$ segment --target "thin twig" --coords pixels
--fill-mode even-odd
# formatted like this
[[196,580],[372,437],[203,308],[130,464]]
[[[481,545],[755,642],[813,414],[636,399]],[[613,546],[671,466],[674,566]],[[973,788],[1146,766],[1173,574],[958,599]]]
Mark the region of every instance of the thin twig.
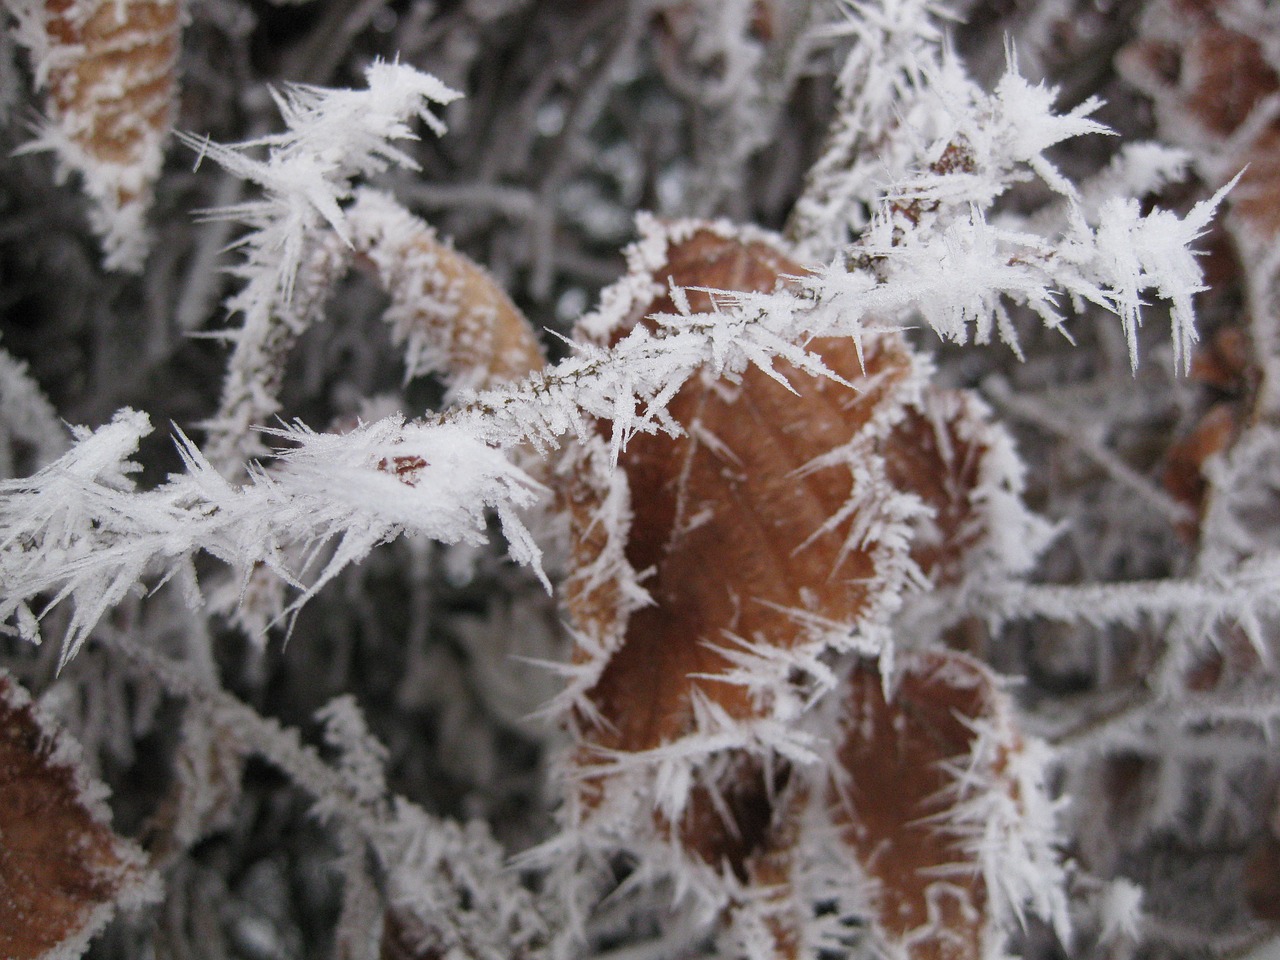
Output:
[[1195,521],[1194,513],[1185,505],[1177,501],[1123,461],[1113,452],[1065,423],[1037,399],[1014,393],[1002,377],[992,376],[983,382],[983,392],[1006,413],[1043,430],[1063,440],[1102,469],[1118,484],[1137,496],[1140,501],[1172,525],[1180,525]]

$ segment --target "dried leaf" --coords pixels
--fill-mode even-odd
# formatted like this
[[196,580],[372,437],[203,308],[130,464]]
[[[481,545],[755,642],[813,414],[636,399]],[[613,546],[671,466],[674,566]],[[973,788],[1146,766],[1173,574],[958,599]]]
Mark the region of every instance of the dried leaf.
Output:
[[408,213],[389,197],[366,189],[348,211],[348,223],[356,250],[374,265],[380,282],[392,298],[386,317],[397,341],[405,345],[408,377],[436,371],[443,375],[452,392],[466,389],[479,390],[512,380],[545,366],[545,355],[534,330],[510,298],[483,268],[439,239],[430,225]]
[[[864,663],[853,672],[846,695],[838,757],[841,775],[828,794],[843,838],[877,886],[877,923],[881,935],[915,960],[973,960],[988,955],[987,948],[996,932],[982,869],[953,811],[981,790],[1005,791],[1016,804],[1018,784],[1007,776],[1009,755],[1021,749],[1021,741],[1006,720],[1007,705],[991,672],[970,657],[948,651],[931,651],[903,657],[890,695],[886,696],[884,677],[874,664]],[[974,754],[982,727],[1006,731],[993,755]]]
[[1047,844],[1041,763],[1031,742],[1022,737],[996,675],[967,654],[933,648],[902,654],[889,681],[877,663],[863,658],[853,664],[838,698],[831,752],[820,765],[795,770],[786,789],[777,790],[772,825],[745,865],[753,890],[736,905],[733,919],[741,935],[765,929],[777,957],[809,956],[850,945],[849,934],[881,955],[923,960],[971,960],[1000,955],[1006,931],[1028,905],[1055,923],[1066,923],[1055,856]]
[[[778,839],[794,828],[775,804],[792,779],[786,744],[729,746],[719,736],[751,740],[753,728],[802,714],[821,684],[799,665],[834,646],[869,640],[912,576],[906,553],[906,501],[888,483],[877,447],[916,389],[920,368],[901,337],[868,336],[861,358],[852,340],[821,340],[808,345],[849,386],[776,362],[791,391],[755,367],[735,379],[696,376],[681,389],[667,408],[685,434],[635,436],[611,471],[604,441],[572,460],[571,478],[561,493],[572,524],[573,573],[567,585],[567,607],[577,632],[574,724],[579,745],[570,762],[576,785],[568,816],[606,844],[620,839],[692,867],[715,897],[734,899],[733,890],[767,883],[787,857]],[[716,224],[683,224],[651,232],[633,251],[632,274],[604,296],[613,316],[589,318],[583,329],[602,343],[616,340],[649,315],[678,309],[664,286],[685,287],[689,310],[713,311],[713,296],[701,288],[768,292],[801,269],[762,237]],[[768,920],[779,945],[788,937],[785,925]]]
[[[1280,77],[1258,38],[1246,32],[1241,20],[1231,15],[1230,5],[1165,0],[1148,6],[1143,16],[1141,38],[1122,49],[1116,64],[1127,80],[1154,99],[1161,128],[1172,141],[1196,148],[1210,147],[1216,165],[1228,177],[1243,169],[1243,177],[1229,199],[1233,212],[1260,241],[1280,231],[1280,117],[1263,117],[1264,123],[1255,123],[1255,109],[1262,109],[1280,89]],[[1262,23],[1257,36],[1266,36]],[[1222,156],[1223,146],[1234,152]]]
[[[1199,517],[1210,487],[1202,469],[1209,458],[1227,449],[1241,430],[1240,413],[1235,404],[1223,402],[1212,405],[1190,433],[1171,446],[1167,454],[1163,478],[1164,487],[1174,498],[1192,508]],[[1181,532],[1189,537],[1195,537],[1197,524],[1193,523]]]
[[[855,389],[802,372],[781,361],[776,367],[794,393],[757,368],[748,369],[737,382],[694,377],[670,403],[670,413],[687,431],[684,436],[635,436],[619,461],[631,499],[625,558],[632,570],[653,572],[643,582],[654,602],[631,613],[621,644],[603,638],[601,645],[614,650],[589,693],[593,745],[605,751],[652,749],[695,732],[694,702],[705,697],[737,720],[771,715],[769,694],[726,682],[736,670],[733,654],[747,644],[788,651],[831,631],[854,629],[878,615],[893,572],[905,560],[876,527],[889,522],[886,501],[894,492],[857,475],[849,460],[829,454],[861,444],[872,454],[883,422],[900,416],[918,371],[902,339],[887,335],[867,339],[861,364],[852,340],[820,340],[810,345],[832,371],[854,383]],[[682,286],[748,291],[769,289],[801,269],[763,242],[706,226],[672,242],[654,275]],[[616,622],[609,605],[619,603],[617,586],[604,581],[570,591],[569,608],[578,627]],[[592,569],[608,536],[609,521],[579,506],[574,521],[575,566]],[[611,333],[615,339],[646,314],[675,310],[668,296],[633,305],[631,316]],[[712,309],[710,295],[694,288],[687,294],[693,311]],[[592,646],[581,647],[580,660],[599,656]]]
[[153,882],[141,851],[112,832],[103,798],[105,788],[91,780],[82,767],[77,746],[48,722],[13,678],[0,672],[0,839],[0,955],[13,960],[78,957],[118,906],[131,906],[151,897]]
[[23,23],[22,37],[39,55],[38,72],[49,92],[49,122],[39,145],[54,148],[63,167],[80,175],[92,204],[90,224],[102,240],[108,269],[140,270],[149,240],[143,222],[163,160],[162,145],[170,129],[177,89],[176,63],[181,33],[181,8],[178,0],[44,0],[33,22]]
[[[848,847],[836,857],[839,883],[855,889],[859,872],[873,882],[882,935],[919,958],[977,958],[1005,919],[989,907],[967,816],[983,786],[961,785],[949,763],[978,765],[992,791],[1020,790],[999,755],[1022,747],[991,674],[972,658],[946,651],[908,654],[889,701],[875,661],[862,659],[843,689],[838,730],[824,731],[834,708],[811,709],[840,683],[831,666],[848,650],[874,655],[900,598],[923,579],[955,585],[986,563],[1016,568],[1047,532],[1020,504],[1021,468],[1008,439],[974,395],[925,387],[926,367],[897,335],[877,334],[863,340],[816,340],[807,345],[845,384],[775,362],[790,389],[755,367],[734,378],[693,377],[667,407],[684,432],[633,437],[611,474],[604,442],[575,459],[564,502],[571,516],[575,571],[568,585],[567,606],[577,632],[569,818],[582,836],[621,844],[700,881],[736,937],[788,958],[808,952],[817,904],[807,879],[831,842]],[[631,274],[604,296],[605,308],[583,322],[578,335],[613,343],[648,316],[684,308],[668,285],[683,288],[689,311],[714,312],[714,289],[769,291],[801,271],[765,237],[719,224],[692,223],[649,229],[631,252]],[[834,732],[837,781],[813,752]],[[983,723],[997,730],[974,750]]]
[[695,382],[672,403],[671,412],[691,431],[685,437],[645,436],[634,439],[622,463],[633,498],[631,536],[625,553],[633,569],[655,571],[644,583],[656,602],[633,613],[623,645],[610,660],[591,695],[597,710],[611,722],[600,743],[608,749],[645,750],[693,732],[692,698],[701,692],[739,719],[771,713],[769,703],[755,703],[752,690],[716,681],[736,671],[725,651],[743,641],[785,650],[812,641],[817,617],[824,632],[837,623],[853,627],[877,611],[888,567],[900,558],[879,556],[876,540],[860,541],[857,524],[876,517],[889,490],[873,491],[850,509],[851,492],[857,481],[847,463],[812,468],[817,459],[856,440],[883,402],[901,402],[891,394],[911,373],[910,360],[901,345],[887,340],[867,346],[865,381],[859,376],[855,349],[849,341],[815,344],[829,368],[868,387],[861,395],[779,364],[778,368],[798,392],[798,399],[758,369],[745,374],[740,385]]

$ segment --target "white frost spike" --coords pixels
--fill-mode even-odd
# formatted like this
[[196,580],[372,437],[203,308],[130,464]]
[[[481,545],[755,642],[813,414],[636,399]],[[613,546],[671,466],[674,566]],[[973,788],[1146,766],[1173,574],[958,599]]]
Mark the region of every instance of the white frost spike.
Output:
[[285,560],[293,546],[306,551],[335,540],[335,550],[293,607],[303,603],[346,566],[359,561],[378,543],[415,532],[447,543],[484,541],[487,508],[497,508],[517,561],[536,565],[541,555],[511,508],[531,505],[542,489],[493,448],[456,427],[407,424],[391,417],[341,436],[316,434],[300,427],[276,432],[297,446],[281,454],[281,465],[269,474],[259,469],[242,485],[229,484],[189,442],[182,438],[187,471],[151,491],[133,491],[129,474],[137,468],[130,459],[150,426],[144,414],[124,411],[98,432],[79,431],[80,441],[68,453],[32,477],[0,483],[0,582],[6,585],[0,620],[16,614],[31,632],[21,601],[40,593],[52,594],[48,607],[72,598],[76,608],[67,632],[64,660],[73,654],[105,612],[152,572],[163,578],[188,568],[196,552],[207,552],[242,574],[261,564],[298,587],[308,569],[291,570]]
[[[261,199],[210,211],[209,217],[239,220],[252,229],[239,243],[245,260],[233,271],[245,284],[227,303],[230,312],[243,314],[243,326],[232,335],[237,347],[230,361],[218,412],[211,422],[210,460],[227,475],[242,472],[246,460],[265,452],[250,431],[269,422],[277,411],[275,389],[290,344],[315,319],[335,281],[347,269],[350,243],[344,203],[352,197],[354,179],[380,172],[395,164],[414,168],[415,162],[392,142],[414,138],[408,122],[418,116],[436,133],[445,128],[430,106],[450,103],[460,95],[434,77],[401,64],[376,61],[366,69],[367,90],[335,90],[306,86],[289,87],[276,101],[289,130],[237,145],[217,145],[185,134],[182,141],[264,191]],[[268,153],[264,160],[250,156],[261,148]]]
[[1140,322],[1141,293],[1151,288],[1170,301],[1175,367],[1185,374],[1190,368],[1192,348],[1197,339],[1191,296],[1203,290],[1203,274],[1189,245],[1203,234],[1222,200],[1241,178],[1239,174],[1207,200],[1201,201],[1181,220],[1172,212],[1157,210],[1143,217],[1135,200],[1113,199],[1102,206],[1096,241],[1100,268],[1111,271],[1105,278],[1109,283],[1115,312],[1120,316],[1130,351],[1131,365],[1137,367],[1137,328]]
[[1070,942],[1070,927],[1064,894],[1064,874],[1054,847],[1058,837],[1059,804],[1049,800],[1045,777],[1052,758],[1049,748],[1043,742],[1018,733],[1012,724],[1011,706],[1005,703],[995,718],[973,724],[975,739],[970,757],[952,768],[956,803],[938,823],[944,829],[958,835],[981,870],[996,924],[1003,929],[1024,925],[1027,910],[1051,922],[1062,943]]
[[1131,941],[1136,940],[1142,928],[1143,920],[1143,892],[1140,887],[1125,879],[1121,878],[1109,882],[1101,898],[1101,942],[1110,943],[1121,938]]
[[1001,124],[1005,156],[1016,162],[1024,162],[1048,185],[1057,192],[1074,197],[1077,189],[1042,155],[1044,151],[1064,140],[1087,134],[1108,134],[1112,132],[1104,125],[1087,118],[1102,105],[1098,98],[1089,98],[1066,114],[1054,114],[1053,109],[1058,90],[1041,85],[1033,86],[1016,72],[1016,61],[1010,50],[1009,69],[997,85],[994,98]]
[[[275,97],[288,131],[231,146],[215,144],[184,134],[182,140],[236,175],[261,187],[265,198],[211,212],[211,216],[238,219],[255,229],[242,244],[248,248],[247,264],[238,271],[250,279],[254,293],[289,301],[307,234],[325,223],[345,239],[347,235],[342,203],[351,197],[352,180],[399,165],[417,169],[411,157],[391,144],[415,137],[407,122],[418,117],[439,135],[446,128],[429,106],[446,105],[462,95],[431,75],[399,63],[376,61],[366,69],[367,90],[328,89],[301,85],[289,87]],[[267,147],[268,157],[261,161],[250,158],[250,152]],[[253,281],[268,280],[262,287]]]
[[[126,409],[119,412],[111,423],[92,433],[82,428],[76,430],[77,443],[69,452],[31,477],[8,481],[0,485],[0,580],[15,585],[27,580],[32,589],[8,594],[0,605],[0,621],[16,613],[20,632],[33,641],[37,636],[35,619],[22,600],[61,584],[49,606],[77,592],[77,608],[69,626],[63,661],[67,661],[106,609],[123,599],[146,569],[148,559],[128,549],[109,559],[99,551],[98,519],[103,499],[127,498],[135,486],[129,475],[140,468],[131,459],[141,438],[151,431],[147,415]],[[45,577],[39,571],[58,567],[63,574]],[[109,569],[97,569],[102,560]],[[83,585],[76,591],[71,583]]]

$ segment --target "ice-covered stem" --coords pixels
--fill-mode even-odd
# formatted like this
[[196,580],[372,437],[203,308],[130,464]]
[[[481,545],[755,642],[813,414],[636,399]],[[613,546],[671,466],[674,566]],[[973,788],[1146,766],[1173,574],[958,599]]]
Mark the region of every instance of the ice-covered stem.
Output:
[[0,479],[7,479],[15,474],[18,444],[26,445],[34,451],[34,467],[42,467],[65,452],[69,441],[64,426],[25,364],[0,347]]
[[1249,306],[1250,332],[1254,356],[1261,375],[1254,407],[1256,416],[1272,423],[1280,422],[1280,230],[1269,244],[1260,244],[1254,251],[1254,258],[1246,266],[1247,271],[1245,288]]
[[[540,554],[515,513],[535,500],[540,488],[496,450],[451,425],[407,425],[397,417],[362,426],[343,436],[314,434],[301,427],[278,432],[293,448],[280,453],[272,472],[254,471],[244,485],[230,484],[191,443],[182,440],[187,472],[150,491],[136,491],[129,476],[138,466],[131,459],[150,426],[145,415],[126,410],[97,432],[79,431],[79,442],[63,457],[31,477],[0,483],[0,580],[4,585],[0,619],[16,615],[20,633],[32,640],[38,637],[37,621],[25,601],[45,592],[52,596],[45,609],[69,598],[75,603],[65,642],[64,659],[72,655],[103,615],[148,575],[190,574],[193,557],[202,550],[227,564],[241,578],[262,564],[289,583],[300,586],[318,546],[334,541],[334,549],[297,602],[301,604],[348,564],[358,562],[377,544],[412,531],[446,543],[485,540],[486,508],[497,510],[517,561],[536,565]],[[300,554],[302,570],[289,563]]]
[[836,115],[820,156],[808,173],[804,190],[789,218],[786,233],[801,260],[829,260],[865,224],[887,182],[886,165],[885,149],[893,140],[893,130],[915,111],[926,84],[925,71],[936,70],[942,55],[943,34],[937,21],[943,16],[943,7],[927,0],[841,0],[839,19],[821,31],[830,39],[853,43],[837,80],[838,102]]
[[[192,455],[192,474],[149,494],[130,491],[122,465],[129,455],[128,443],[104,462],[91,444],[37,477],[4,485],[5,616],[23,608],[22,600],[52,586],[89,600],[71,631],[72,645],[156,560],[189,557],[203,536],[234,560],[283,568],[277,550],[288,543],[313,543],[340,532],[345,545],[330,572],[357,558],[383,537],[414,529],[447,542],[477,535],[471,524],[486,503],[497,508],[513,537],[513,555],[529,561],[538,556],[510,508],[533,500],[533,486],[495,451],[528,443],[555,448],[566,435],[595,436],[594,417],[610,423],[612,461],[632,435],[681,430],[666,408],[693,374],[736,377],[753,368],[781,382],[775,359],[789,363],[796,375],[831,376],[821,356],[799,345],[815,337],[850,337],[857,353],[868,323],[920,313],[940,335],[957,340],[988,335],[992,316],[1004,317],[1001,296],[1026,303],[1056,326],[1053,298],[1060,290],[1131,316],[1143,292],[1152,289],[1187,306],[1201,276],[1186,246],[1207,220],[1217,198],[1200,204],[1184,222],[1161,210],[1143,217],[1128,203],[1104,207],[1096,230],[1078,221],[1067,237],[1052,242],[995,227],[976,215],[954,220],[938,235],[923,230],[917,240],[869,248],[882,262],[877,270],[830,267],[797,281],[794,289],[713,297],[711,313],[676,311],[637,325],[610,347],[586,343],[561,365],[468,398],[431,424],[413,427],[389,420],[337,438],[296,430],[286,434],[302,446],[286,456],[287,473],[301,485],[255,474],[243,488],[212,480],[207,460]],[[395,474],[401,495],[416,489],[394,464],[415,465],[414,455],[431,465],[458,461],[476,468],[455,471],[448,484],[420,483],[413,494],[427,509],[420,516],[401,512],[395,501],[360,533],[352,518],[380,508],[359,498],[371,476]],[[278,532],[241,543],[256,510],[275,504],[265,529]],[[102,435],[141,435],[136,415],[128,415]],[[297,510],[304,519],[293,532],[276,525],[278,517]],[[612,296],[652,295],[656,281],[648,277],[643,291],[622,287]],[[65,493],[74,510],[56,502],[56,491]],[[1134,276],[1125,265],[1148,263],[1152,263]],[[469,508],[457,510],[471,483]],[[1192,331],[1184,324],[1176,334],[1185,339]],[[421,441],[430,455],[412,448]]]
[[[826,374],[820,359],[797,345],[812,337],[847,336],[859,340],[868,328],[924,320],[943,340],[987,342],[995,333],[1016,348],[1017,336],[1006,302],[1025,305],[1053,329],[1066,321],[1059,302],[1091,303],[1119,316],[1132,347],[1144,300],[1151,292],[1174,303],[1173,334],[1177,363],[1185,364],[1195,335],[1191,297],[1203,287],[1202,274],[1190,245],[1202,233],[1227,188],[1180,218],[1162,209],[1143,215],[1135,203],[1120,199],[1102,206],[1093,225],[1080,213],[1046,236],[995,225],[968,204],[916,231],[902,232],[898,212],[888,203],[853,252],[867,266],[833,264],[801,278],[790,290],[719,295],[710,314],[676,311],[659,315],[651,325],[638,325],[607,348],[589,342],[577,343],[574,355],[552,368],[505,388],[463,397],[447,418],[493,443],[529,442],[554,447],[564,433],[589,434],[592,429],[586,416],[612,420],[613,458],[633,434],[675,429],[664,409],[681,385],[701,367],[717,375],[737,374],[754,365],[768,371],[775,356],[808,373]],[[965,173],[957,171],[946,177],[926,176],[912,195],[922,205],[953,195]],[[637,297],[638,291],[620,287],[608,296]]]
[[1184,617],[1206,631],[1218,622],[1238,623],[1263,657],[1269,657],[1272,642],[1265,625],[1280,614],[1280,603],[1274,588],[1280,580],[1280,557],[1273,551],[1261,553],[1233,569],[1201,577],[1075,585],[1032,585],[1015,583],[991,587],[972,596],[965,609],[996,621],[1042,617],[1046,619],[1095,625],[1140,623],[1145,619],[1163,620],[1172,617]]
[[[366,90],[332,90],[299,86],[290,87],[276,97],[287,131],[228,147],[183,135],[186,143],[262,190],[263,198],[211,212],[211,216],[238,220],[251,229],[239,243],[245,261],[233,270],[244,286],[227,302],[230,311],[244,316],[242,327],[231,336],[236,343],[218,412],[210,423],[209,455],[218,468],[236,473],[247,460],[265,452],[251,428],[268,424],[277,410],[276,388],[284,353],[298,333],[312,321],[333,282],[347,267],[342,250],[352,244],[343,206],[351,198],[355,178],[382,172],[393,164],[416,168],[414,160],[394,144],[414,137],[409,122],[418,117],[438,134],[445,129],[430,107],[450,103],[460,95],[432,76],[402,64],[376,61],[366,69]],[[251,154],[265,148],[267,157],[257,161]]]
[[48,117],[37,138],[26,149],[55,151],[61,173],[77,173],[90,200],[89,225],[102,240],[106,268],[140,272],[151,241],[145,220],[163,161],[163,147],[170,130],[177,90],[176,63],[180,44],[182,5],[180,0],[6,0],[19,22],[19,38],[31,51],[38,85],[48,88]]
[[[547,942],[548,923],[539,903],[507,866],[505,853],[480,821],[462,825],[435,817],[401,797],[387,794],[382,788],[376,746],[371,754],[367,745],[356,749],[364,755],[336,766],[326,763],[314,748],[301,742],[298,731],[260,714],[225,690],[193,679],[182,666],[137,646],[125,637],[113,635],[109,642],[140,671],[159,682],[168,693],[197,703],[210,724],[230,738],[244,754],[259,757],[281,771],[293,785],[313,798],[319,815],[338,820],[365,843],[377,863],[391,920],[383,938],[395,937],[416,950],[488,960],[533,960]],[[341,700],[327,710],[331,739],[369,741],[362,719],[351,703]]]
[[292,298],[269,305],[245,302],[243,326],[226,334],[233,345],[217,413],[203,424],[209,435],[204,448],[211,462],[229,478],[244,478],[252,461],[270,454],[260,429],[275,422],[280,410],[279,396],[288,357],[298,339],[310,326],[323,319],[325,305],[338,279],[348,270],[352,252],[336,234],[323,228],[310,234],[305,242],[306,250],[296,274]]

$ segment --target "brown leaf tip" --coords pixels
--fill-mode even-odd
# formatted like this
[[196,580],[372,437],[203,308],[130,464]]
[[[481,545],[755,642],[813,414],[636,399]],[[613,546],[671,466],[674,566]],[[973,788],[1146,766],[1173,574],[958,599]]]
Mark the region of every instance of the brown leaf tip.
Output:
[[1029,909],[1052,923],[1063,938],[1068,935],[1062,873],[1055,844],[1054,805],[1045,795],[1043,746],[1019,730],[1011,703],[994,672],[970,656],[943,648],[902,653],[889,683],[877,664],[865,660],[854,668],[842,698],[841,737],[828,802],[841,837],[872,883],[877,934],[915,960],[977,960],[999,949],[1007,930]]
[[48,89],[50,118],[40,145],[54,149],[63,168],[83,176],[85,191],[93,203],[90,213],[91,228],[102,238],[108,269],[140,270],[148,241],[143,222],[163,162],[162,147],[171,127],[177,92],[176,66],[181,34],[182,6],[179,0],[44,0],[39,25],[24,24],[22,38],[42,59],[36,68]]
[[0,955],[11,960],[78,957],[118,907],[133,907],[154,899],[159,890],[142,851],[110,830],[105,787],[91,778],[83,766],[79,746],[44,717],[18,682],[0,670]]

